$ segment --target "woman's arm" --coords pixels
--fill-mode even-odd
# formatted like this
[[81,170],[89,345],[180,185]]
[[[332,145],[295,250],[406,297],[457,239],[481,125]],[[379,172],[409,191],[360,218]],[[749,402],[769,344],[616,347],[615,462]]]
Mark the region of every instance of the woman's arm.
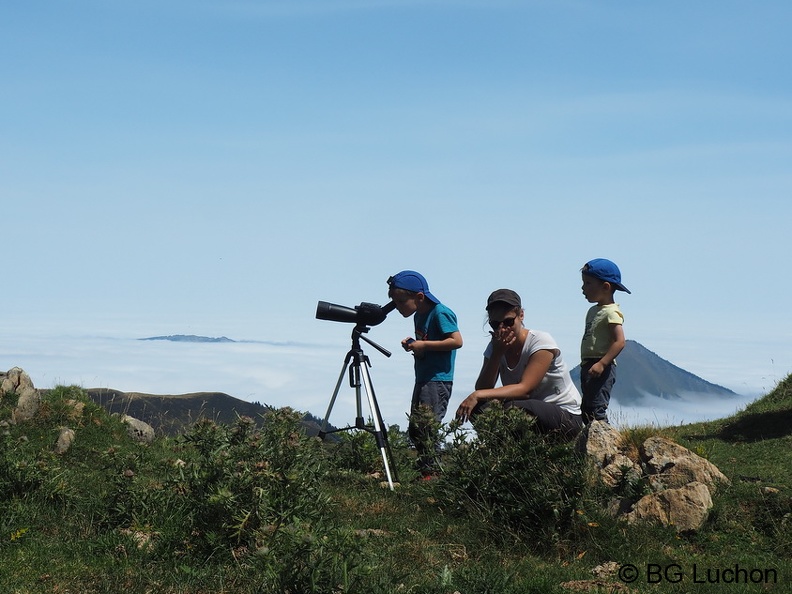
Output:
[[[521,377],[520,382],[494,388],[494,380],[490,383],[485,382],[490,377],[485,375],[491,365],[491,359],[486,359],[476,383],[476,390],[467,397],[460,405],[455,416],[463,421],[467,421],[476,405],[481,401],[494,400],[507,400],[525,398],[539,385],[547,372],[556,354],[553,350],[540,350],[531,355]],[[497,363],[495,369],[497,374]]]
[[499,369],[499,358],[493,357],[485,358],[481,369],[475,384],[475,389],[478,390],[494,388],[498,377]]

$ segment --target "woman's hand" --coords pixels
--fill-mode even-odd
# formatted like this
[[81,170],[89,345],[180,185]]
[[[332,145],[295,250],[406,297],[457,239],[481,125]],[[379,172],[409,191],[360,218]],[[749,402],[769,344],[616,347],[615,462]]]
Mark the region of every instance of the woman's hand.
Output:
[[456,418],[463,422],[467,422],[469,419],[479,400],[475,391],[461,402],[456,413]]
[[494,351],[499,354],[506,350],[506,348],[513,344],[517,341],[517,336],[512,327],[505,327],[501,326],[498,330],[490,332]]

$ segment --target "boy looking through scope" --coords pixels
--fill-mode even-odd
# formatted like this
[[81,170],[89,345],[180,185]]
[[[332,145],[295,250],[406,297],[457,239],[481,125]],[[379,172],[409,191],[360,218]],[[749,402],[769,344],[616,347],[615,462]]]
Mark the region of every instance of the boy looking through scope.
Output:
[[414,355],[415,382],[412,395],[409,419],[408,434],[418,454],[417,467],[423,480],[428,480],[436,476],[440,469],[439,458],[440,443],[435,424],[439,425],[445,416],[453,385],[455,353],[463,344],[455,313],[432,294],[425,278],[416,271],[404,270],[388,279],[388,295],[401,315],[406,318],[414,315],[415,337],[407,337],[401,341],[402,348]]

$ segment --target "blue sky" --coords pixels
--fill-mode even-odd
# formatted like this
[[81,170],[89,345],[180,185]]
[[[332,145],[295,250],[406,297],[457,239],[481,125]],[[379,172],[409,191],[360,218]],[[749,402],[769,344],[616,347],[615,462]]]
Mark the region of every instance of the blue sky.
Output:
[[[792,371],[792,325],[787,306],[792,282],[785,267],[792,207],[792,79],[789,75],[792,5],[786,2],[722,2],[342,1],[44,2],[33,0],[0,6],[0,81],[0,187],[5,265],[0,369],[23,363],[40,383],[66,375],[106,384],[135,383],[134,364],[119,376],[70,343],[60,364],[15,347],[28,339],[130,338],[168,334],[196,334],[301,345],[287,366],[295,369],[282,383],[251,386],[255,399],[281,404],[308,373],[332,390],[338,372],[312,373],[313,361],[343,360],[351,327],[314,318],[318,299],[351,306],[364,301],[385,303],[387,276],[406,268],[423,271],[433,292],[457,312],[466,343],[458,357],[457,400],[470,391],[486,340],[483,305],[491,289],[508,286],[523,294],[527,325],[551,332],[574,364],[587,303],[580,293],[579,269],[589,258],[606,257],[618,262],[631,295],[621,295],[626,335],[690,372],[739,391],[761,392]],[[372,354],[374,381],[381,375],[395,406],[403,406],[410,388],[409,360]],[[411,329],[411,322],[392,315],[369,336],[393,351]],[[190,358],[163,363],[178,388],[232,391],[221,385],[196,387]],[[274,364],[250,359],[251,376]]]

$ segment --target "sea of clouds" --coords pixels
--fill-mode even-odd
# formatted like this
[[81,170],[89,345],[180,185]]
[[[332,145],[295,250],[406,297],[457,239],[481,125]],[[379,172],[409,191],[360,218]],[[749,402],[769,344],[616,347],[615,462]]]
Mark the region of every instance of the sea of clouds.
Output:
[[[58,385],[76,385],[86,388],[105,388],[152,394],[183,394],[197,392],[222,392],[243,400],[280,407],[288,406],[324,419],[339,379],[338,395],[329,416],[329,423],[340,427],[353,424],[357,414],[357,393],[349,384],[344,362],[350,344],[281,343],[258,341],[207,343],[160,340],[142,340],[138,337],[125,337],[20,335],[4,337],[0,344],[0,371],[19,366],[30,375],[37,388],[51,388]],[[714,397],[692,394],[676,401],[645,396],[638,404],[623,407],[617,400],[611,403],[610,418],[618,426],[651,425],[675,425],[726,417],[738,411],[762,394],[758,388],[732,398]],[[388,358],[364,344],[370,362],[369,373],[377,402],[385,423],[405,426],[413,378],[411,356],[400,350]],[[472,390],[481,362],[480,348],[457,357],[457,372],[447,422],[460,401]],[[362,413],[367,419],[371,415],[366,390],[361,390]]]

